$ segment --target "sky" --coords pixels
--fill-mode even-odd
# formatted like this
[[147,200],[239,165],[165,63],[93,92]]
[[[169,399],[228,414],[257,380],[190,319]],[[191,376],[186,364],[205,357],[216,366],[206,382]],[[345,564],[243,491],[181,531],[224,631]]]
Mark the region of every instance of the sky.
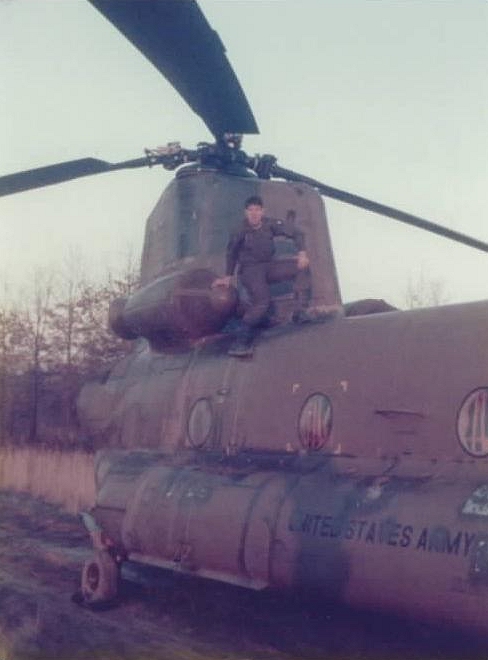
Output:
[[[488,242],[486,211],[488,203],[488,1],[478,0],[200,0],[200,7],[220,36],[258,122],[261,134],[244,138],[246,152],[275,154],[278,164],[347,191],[408,211]],[[0,175],[88,156],[114,162],[142,156],[144,148],[176,141],[191,149],[200,141],[212,141],[207,128],[163,78],[86,0],[0,0]],[[146,219],[172,175],[159,167],[99,175],[0,199],[0,278],[16,286],[31,280],[37,267],[58,268],[74,251],[82,254],[89,274],[99,276],[123,262],[130,251],[140,253]],[[378,297],[402,307],[409,284],[423,281],[441,283],[445,300],[452,303],[487,298],[487,254],[332,200],[326,202],[343,300]]]

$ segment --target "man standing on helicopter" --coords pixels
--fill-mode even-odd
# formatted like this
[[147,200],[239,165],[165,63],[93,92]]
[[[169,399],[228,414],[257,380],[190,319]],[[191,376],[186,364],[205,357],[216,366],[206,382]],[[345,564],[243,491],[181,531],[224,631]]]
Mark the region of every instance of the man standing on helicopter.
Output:
[[[294,292],[297,305],[293,320],[299,323],[312,321],[305,308],[308,301],[309,277],[309,260],[304,247],[304,233],[295,227],[286,227],[283,221],[265,217],[262,199],[256,195],[248,198],[245,203],[245,217],[242,227],[231,235],[227,248],[226,276],[215,280],[212,286],[230,286],[237,265],[239,280],[249,296],[249,305],[242,318],[240,326],[236,334],[236,340],[229,350],[230,355],[241,357],[252,355],[252,344],[258,328],[267,317],[271,300],[270,283],[294,279]],[[274,239],[277,235],[293,239],[298,252],[295,259],[273,260],[275,252]]]

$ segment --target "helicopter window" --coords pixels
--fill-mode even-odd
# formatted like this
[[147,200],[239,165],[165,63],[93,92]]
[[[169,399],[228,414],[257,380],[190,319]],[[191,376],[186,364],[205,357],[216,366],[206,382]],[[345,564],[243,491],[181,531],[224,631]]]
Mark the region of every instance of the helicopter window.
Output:
[[464,400],[457,415],[457,433],[459,441],[463,449],[472,456],[477,457],[484,457],[488,456],[488,387],[474,389]]
[[149,220],[142,266],[143,277],[146,281],[154,279],[162,274],[162,269],[178,260],[198,254],[199,250],[199,224],[195,211],[190,208],[178,208],[178,212],[175,211],[166,215],[161,215],[160,209],[152,215]]
[[190,195],[189,200],[180,199],[180,218],[176,225],[179,231],[176,238],[176,258],[180,259],[197,254],[199,250],[199,230],[197,213],[194,208],[194,204],[193,195]]
[[301,445],[306,449],[315,450],[322,448],[330,437],[332,428],[332,408],[329,398],[323,394],[319,393],[315,393],[309,396],[302,407],[299,418],[298,429],[299,437]]
[[192,406],[188,417],[187,432],[188,438],[192,446],[198,449],[203,447],[210,437],[213,429],[213,413],[211,404],[209,400],[205,398],[199,398]]
[[198,234],[196,225],[193,221],[192,223],[187,223],[183,227],[183,231],[179,233],[176,242],[176,255],[172,256],[172,260],[176,256],[177,259],[180,259],[197,254],[199,249],[198,240]]

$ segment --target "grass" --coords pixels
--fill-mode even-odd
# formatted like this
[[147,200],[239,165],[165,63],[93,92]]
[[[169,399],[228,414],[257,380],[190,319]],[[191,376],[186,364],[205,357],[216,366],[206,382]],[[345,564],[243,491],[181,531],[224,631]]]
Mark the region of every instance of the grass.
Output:
[[90,508],[94,504],[95,490],[93,468],[93,455],[79,450],[62,451],[57,449],[47,449],[31,447],[1,447],[0,452],[0,490],[13,490],[19,492],[25,492],[53,503],[58,504],[71,513],[77,513],[82,510]]

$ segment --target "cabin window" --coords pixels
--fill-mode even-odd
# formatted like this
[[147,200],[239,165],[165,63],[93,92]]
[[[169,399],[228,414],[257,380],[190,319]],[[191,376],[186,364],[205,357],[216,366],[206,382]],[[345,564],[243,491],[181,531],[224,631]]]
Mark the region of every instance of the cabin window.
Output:
[[330,438],[332,427],[332,409],[330,401],[328,397],[321,393],[315,393],[308,397],[302,407],[299,418],[298,429],[299,437],[302,447],[308,450],[317,450],[323,447]]
[[458,413],[457,420],[457,433],[459,441],[463,449],[472,456],[482,458],[488,456],[488,387],[482,387],[474,390],[463,401]]
[[203,447],[209,439],[212,433],[213,427],[213,412],[211,404],[209,400],[205,398],[199,398],[193,405],[190,410],[188,418],[187,431],[188,439],[193,447],[198,449]]
[[178,224],[179,232],[177,236],[176,256],[179,260],[189,256],[193,256],[199,252],[199,234],[198,219],[195,211],[188,209],[181,217]]

